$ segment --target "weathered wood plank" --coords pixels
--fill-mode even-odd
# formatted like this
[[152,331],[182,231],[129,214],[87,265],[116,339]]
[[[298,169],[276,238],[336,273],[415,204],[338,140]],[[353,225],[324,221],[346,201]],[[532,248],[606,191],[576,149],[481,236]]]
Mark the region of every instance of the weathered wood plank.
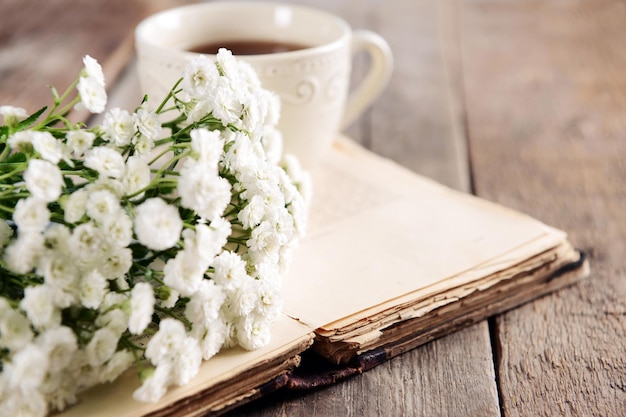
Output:
[[134,52],[132,32],[134,26],[146,15],[175,4],[188,3],[192,0],[110,0],[103,2],[84,0],[53,0],[49,1],[27,0],[3,0],[0,4],[0,14],[2,21],[0,28],[0,105],[7,104],[24,107],[27,111],[32,112],[51,102],[51,97],[48,86],[52,85],[62,91],[75,79],[82,67],[82,57],[88,54],[99,60],[103,67],[108,84],[112,86]]
[[588,280],[499,317],[494,326],[499,349],[497,365],[504,416],[559,415],[584,416],[611,416],[626,415],[626,233],[626,193],[624,156],[626,152],[626,57],[623,46],[626,41],[626,5],[621,1],[552,2],[532,1],[485,1],[461,1],[460,29],[471,155],[476,190],[479,195],[524,211],[570,232],[572,240],[586,251],[591,258],[592,274]]

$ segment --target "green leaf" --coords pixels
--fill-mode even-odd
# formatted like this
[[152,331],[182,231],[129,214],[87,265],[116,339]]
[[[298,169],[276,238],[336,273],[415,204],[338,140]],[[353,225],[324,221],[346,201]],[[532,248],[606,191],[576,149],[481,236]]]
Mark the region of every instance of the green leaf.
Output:
[[13,153],[4,161],[7,165],[8,164],[22,163],[27,161],[27,159],[26,155],[22,152],[15,152],[17,153]]
[[7,138],[8,140],[9,132],[9,128],[10,127],[2,125],[4,126],[0,126],[0,140],[2,143],[6,143]]
[[16,126],[17,130],[22,130],[30,126],[47,110],[47,106],[45,106],[30,116],[26,119],[22,121]]

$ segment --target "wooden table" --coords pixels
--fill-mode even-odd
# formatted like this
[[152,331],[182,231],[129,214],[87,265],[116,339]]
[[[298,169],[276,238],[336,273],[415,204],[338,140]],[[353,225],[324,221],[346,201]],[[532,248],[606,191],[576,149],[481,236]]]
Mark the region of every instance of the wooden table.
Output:
[[[525,212],[569,232],[574,243],[588,253],[592,268],[590,279],[406,353],[366,373],[329,388],[299,396],[275,395],[232,412],[231,416],[626,416],[626,4],[619,0],[558,1],[522,0],[341,0],[297,0],[340,14],[356,28],[368,28],[379,32],[391,43],[397,66],[390,86],[374,107],[347,132],[355,141],[420,173],[454,187]],[[134,73],[123,72],[133,55],[132,28],[144,15],[185,1],[110,0],[106,2],[59,0],[3,0],[0,5],[0,104],[22,105],[32,111],[49,100],[46,84],[67,85],[81,67],[81,56],[88,53],[104,64],[113,100],[133,82]]]

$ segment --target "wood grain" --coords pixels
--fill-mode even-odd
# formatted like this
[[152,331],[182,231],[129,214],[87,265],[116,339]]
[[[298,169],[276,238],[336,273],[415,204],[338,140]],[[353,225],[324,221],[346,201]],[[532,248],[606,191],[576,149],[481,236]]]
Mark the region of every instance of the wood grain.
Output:
[[497,367],[504,416],[626,416],[626,216],[625,156],[626,152],[626,56],[624,52],[626,17],[626,5],[621,1],[551,2],[521,1],[460,1],[460,33],[474,182],[478,195],[524,211],[569,232],[574,243],[586,250],[591,257],[592,275],[588,280],[497,318],[493,328],[498,346]]
[[0,28],[0,105],[7,104],[24,107],[28,112],[33,112],[52,101],[48,86],[53,85],[61,92],[74,80],[83,66],[82,57],[88,53],[102,64],[109,87],[113,85],[133,54],[133,27],[145,16],[174,4],[189,3],[181,0],[109,0],[105,2],[86,0],[3,0],[0,4],[0,14],[2,21]]

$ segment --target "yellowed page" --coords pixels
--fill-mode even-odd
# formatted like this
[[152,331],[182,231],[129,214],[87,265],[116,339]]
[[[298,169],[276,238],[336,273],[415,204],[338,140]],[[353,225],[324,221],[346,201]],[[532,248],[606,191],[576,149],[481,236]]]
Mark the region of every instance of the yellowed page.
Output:
[[314,174],[315,191],[309,234],[299,246],[285,283],[285,312],[315,329],[362,312],[369,314],[389,307],[387,302],[414,292],[422,292],[430,286],[446,287],[445,280],[454,278],[454,286],[510,267],[531,256],[556,245],[565,239],[565,233],[549,227],[530,217],[472,196],[457,192],[409,172],[387,160],[371,154],[346,139],[341,139],[334,150]]

